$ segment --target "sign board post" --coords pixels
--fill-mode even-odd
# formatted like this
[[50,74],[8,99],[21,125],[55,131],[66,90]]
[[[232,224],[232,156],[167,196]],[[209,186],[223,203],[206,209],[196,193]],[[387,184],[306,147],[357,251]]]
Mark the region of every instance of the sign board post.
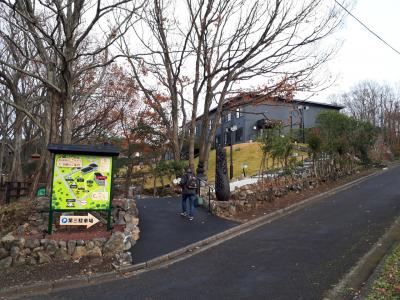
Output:
[[[48,144],[48,150],[54,154],[52,180],[50,198],[49,220],[48,233],[52,234],[53,218],[53,212],[78,212],[107,211],[107,229],[111,230],[112,192],[113,162],[115,156],[118,156],[119,152],[115,147],[111,146],[71,145],[57,144]],[[78,225],[74,220],[82,219],[93,220],[93,216],[90,215],[86,216],[76,216],[79,218],[70,218],[72,223],[69,223],[69,219],[63,219],[62,225]],[[88,224],[79,224],[85,226]]]

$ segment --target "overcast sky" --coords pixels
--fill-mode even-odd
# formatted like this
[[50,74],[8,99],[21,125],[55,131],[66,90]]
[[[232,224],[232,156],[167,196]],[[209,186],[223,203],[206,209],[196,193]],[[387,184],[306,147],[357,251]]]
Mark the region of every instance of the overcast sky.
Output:
[[[398,54],[381,42],[364,28],[355,20],[351,16],[347,16],[342,30],[336,34],[336,38],[344,38],[344,43],[338,54],[329,64],[329,69],[333,75],[339,75],[335,85],[323,92],[311,98],[311,100],[324,102],[328,102],[329,94],[345,92],[359,81],[369,79],[382,83],[386,82],[392,84],[400,83],[400,54]],[[358,0],[351,11],[357,17],[367,25],[371,29],[400,52],[400,19],[399,15],[400,9],[400,0]]]

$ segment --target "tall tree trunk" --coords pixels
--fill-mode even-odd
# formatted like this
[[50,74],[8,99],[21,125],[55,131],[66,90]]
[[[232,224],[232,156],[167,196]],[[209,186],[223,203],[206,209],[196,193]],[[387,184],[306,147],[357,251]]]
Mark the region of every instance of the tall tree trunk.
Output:
[[21,158],[22,144],[22,129],[24,116],[23,113],[18,110],[16,110],[16,118],[15,120],[13,133],[14,135],[14,141],[13,145],[14,149],[13,157],[11,166],[10,179],[12,181],[23,181],[22,166]]
[[4,154],[5,148],[5,134],[3,134],[3,137],[0,146],[0,185],[3,181],[3,174],[2,176],[3,172],[4,174],[3,169]]
[[174,133],[173,140],[173,148],[174,160],[176,161],[180,161],[181,156],[180,153],[181,152],[180,150],[179,135]]
[[189,166],[193,171],[195,166],[194,160],[194,156],[195,140],[195,136],[194,129],[196,125],[195,118],[193,119],[192,117],[192,120],[190,124],[189,135]]
[[[47,149],[47,145],[52,142],[54,143],[57,142],[56,138],[58,138],[57,132],[57,127],[53,122],[57,123],[57,119],[54,114],[58,111],[58,105],[53,101],[47,101],[45,105],[44,114],[44,126],[45,130],[42,134],[42,141],[40,151],[41,156],[38,168],[35,175],[31,186],[30,197],[34,198],[38,185],[40,181],[46,182],[46,189],[48,196],[50,191],[51,186],[51,180],[50,176],[52,169],[52,159],[51,155]],[[54,140],[51,140],[53,135]],[[50,96],[48,99],[51,100]]]
[[210,118],[209,117],[209,112],[211,105],[212,98],[212,94],[208,92],[205,98],[204,111],[203,116],[201,120],[201,127],[200,144],[203,147],[200,147],[200,151],[199,155],[203,157],[207,156],[206,155],[206,150],[208,141],[210,140],[209,123]]
[[[71,68],[70,63],[67,62],[63,74],[64,88],[65,90],[61,97],[62,111],[62,136],[61,140],[63,144],[70,144],[72,140],[72,125],[73,113],[72,92],[73,88],[72,83],[73,85],[72,79]],[[67,59],[70,55],[66,55]]]
[[[220,122],[221,116],[223,109],[224,100],[226,95],[229,84],[229,79],[227,79],[221,92],[217,108],[215,114],[214,121],[212,126],[211,131],[208,131],[208,119],[209,110],[211,103],[213,92],[209,90],[207,94],[210,102],[209,104],[205,104],[205,108],[202,116],[208,116],[205,118],[203,118],[202,131],[202,135],[204,130],[208,132],[207,139],[200,139],[200,144],[199,161],[198,165],[202,167],[206,175],[208,168],[209,152],[211,151],[211,145],[215,138],[216,131]],[[221,129],[223,127],[221,121]],[[221,132],[222,136],[225,132]],[[221,145],[222,149],[225,145]],[[211,86],[206,88],[211,89]]]
[[60,125],[61,105],[60,98],[58,94],[50,91],[49,96],[49,100],[45,108],[46,111],[50,111],[50,114],[46,114],[45,119],[46,117],[46,124],[49,136],[48,141],[50,143],[59,143],[60,141]]
[[72,140],[72,125],[73,111],[72,102],[70,97],[65,98],[67,99],[63,99],[62,106],[63,110],[62,121],[62,140],[61,140],[63,144],[70,144]]
[[179,126],[178,105],[178,100],[176,91],[175,90],[173,94],[172,109],[172,123],[173,129],[172,127],[173,137],[173,147],[174,159],[175,161],[179,161],[181,157],[180,149],[179,136]]
[[196,121],[197,109],[198,99],[194,97],[193,102],[191,119],[189,131],[189,165],[192,170],[194,170],[194,158],[195,138],[195,133]]
[[[62,116],[62,144],[70,144],[72,140],[72,135],[73,107],[72,97],[73,89],[73,76],[72,72],[73,68],[72,63],[75,54],[74,43],[74,31],[73,24],[68,23],[65,29],[67,38],[64,53],[63,64],[63,68],[61,73],[62,79],[59,81],[62,82],[63,90],[61,97],[62,108],[63,112]],[[67,7],[68,14],[70,20],[72,15],[72,2],[68,2]]]

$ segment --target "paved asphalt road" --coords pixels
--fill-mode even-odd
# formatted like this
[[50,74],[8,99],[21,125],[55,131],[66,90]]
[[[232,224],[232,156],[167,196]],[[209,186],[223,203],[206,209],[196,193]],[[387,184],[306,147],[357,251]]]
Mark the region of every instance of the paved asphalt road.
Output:
[[322,299],[325,292],[333,286],[382,235],[400,213],[400,166],[391,170],[289,215],[244,234],[168,267],[144,273],[135,277],[78,289],[74,289],[36,298],[35,299],[212,299]]
[[196,208],[194,212],[194,220],[190,221],[180,216],[181,208],[181,198],[155,198],[150,197],[144,198],[137,201],[140,217],[140,222],[139,226],[141,231],[139,240],[133,248],[132,254],[135,263],[143,262],[186,246],[197,241],[199,241],[235,226],[237,223],[223,219],[217,217],[208,213],[206,209]]

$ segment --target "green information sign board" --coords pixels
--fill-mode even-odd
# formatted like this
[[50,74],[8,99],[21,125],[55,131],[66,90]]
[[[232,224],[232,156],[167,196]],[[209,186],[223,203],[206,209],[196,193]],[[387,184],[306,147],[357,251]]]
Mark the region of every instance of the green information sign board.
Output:
[[54,163],[52,194],[52,210],[107,210],[110,204],[112,164],[112,157],[76,154],[55,154]]
[[50,199],[49,220],[48,232],[51,234],[53,225],[53,212],[74,212],[107,211],[107,228],[111,230],[112,191],[113,157],[118,156],[119,152],[116,148],[110,145],[77,145],[55,144],[48,144],[48,150],[54,154],[51,195]]

